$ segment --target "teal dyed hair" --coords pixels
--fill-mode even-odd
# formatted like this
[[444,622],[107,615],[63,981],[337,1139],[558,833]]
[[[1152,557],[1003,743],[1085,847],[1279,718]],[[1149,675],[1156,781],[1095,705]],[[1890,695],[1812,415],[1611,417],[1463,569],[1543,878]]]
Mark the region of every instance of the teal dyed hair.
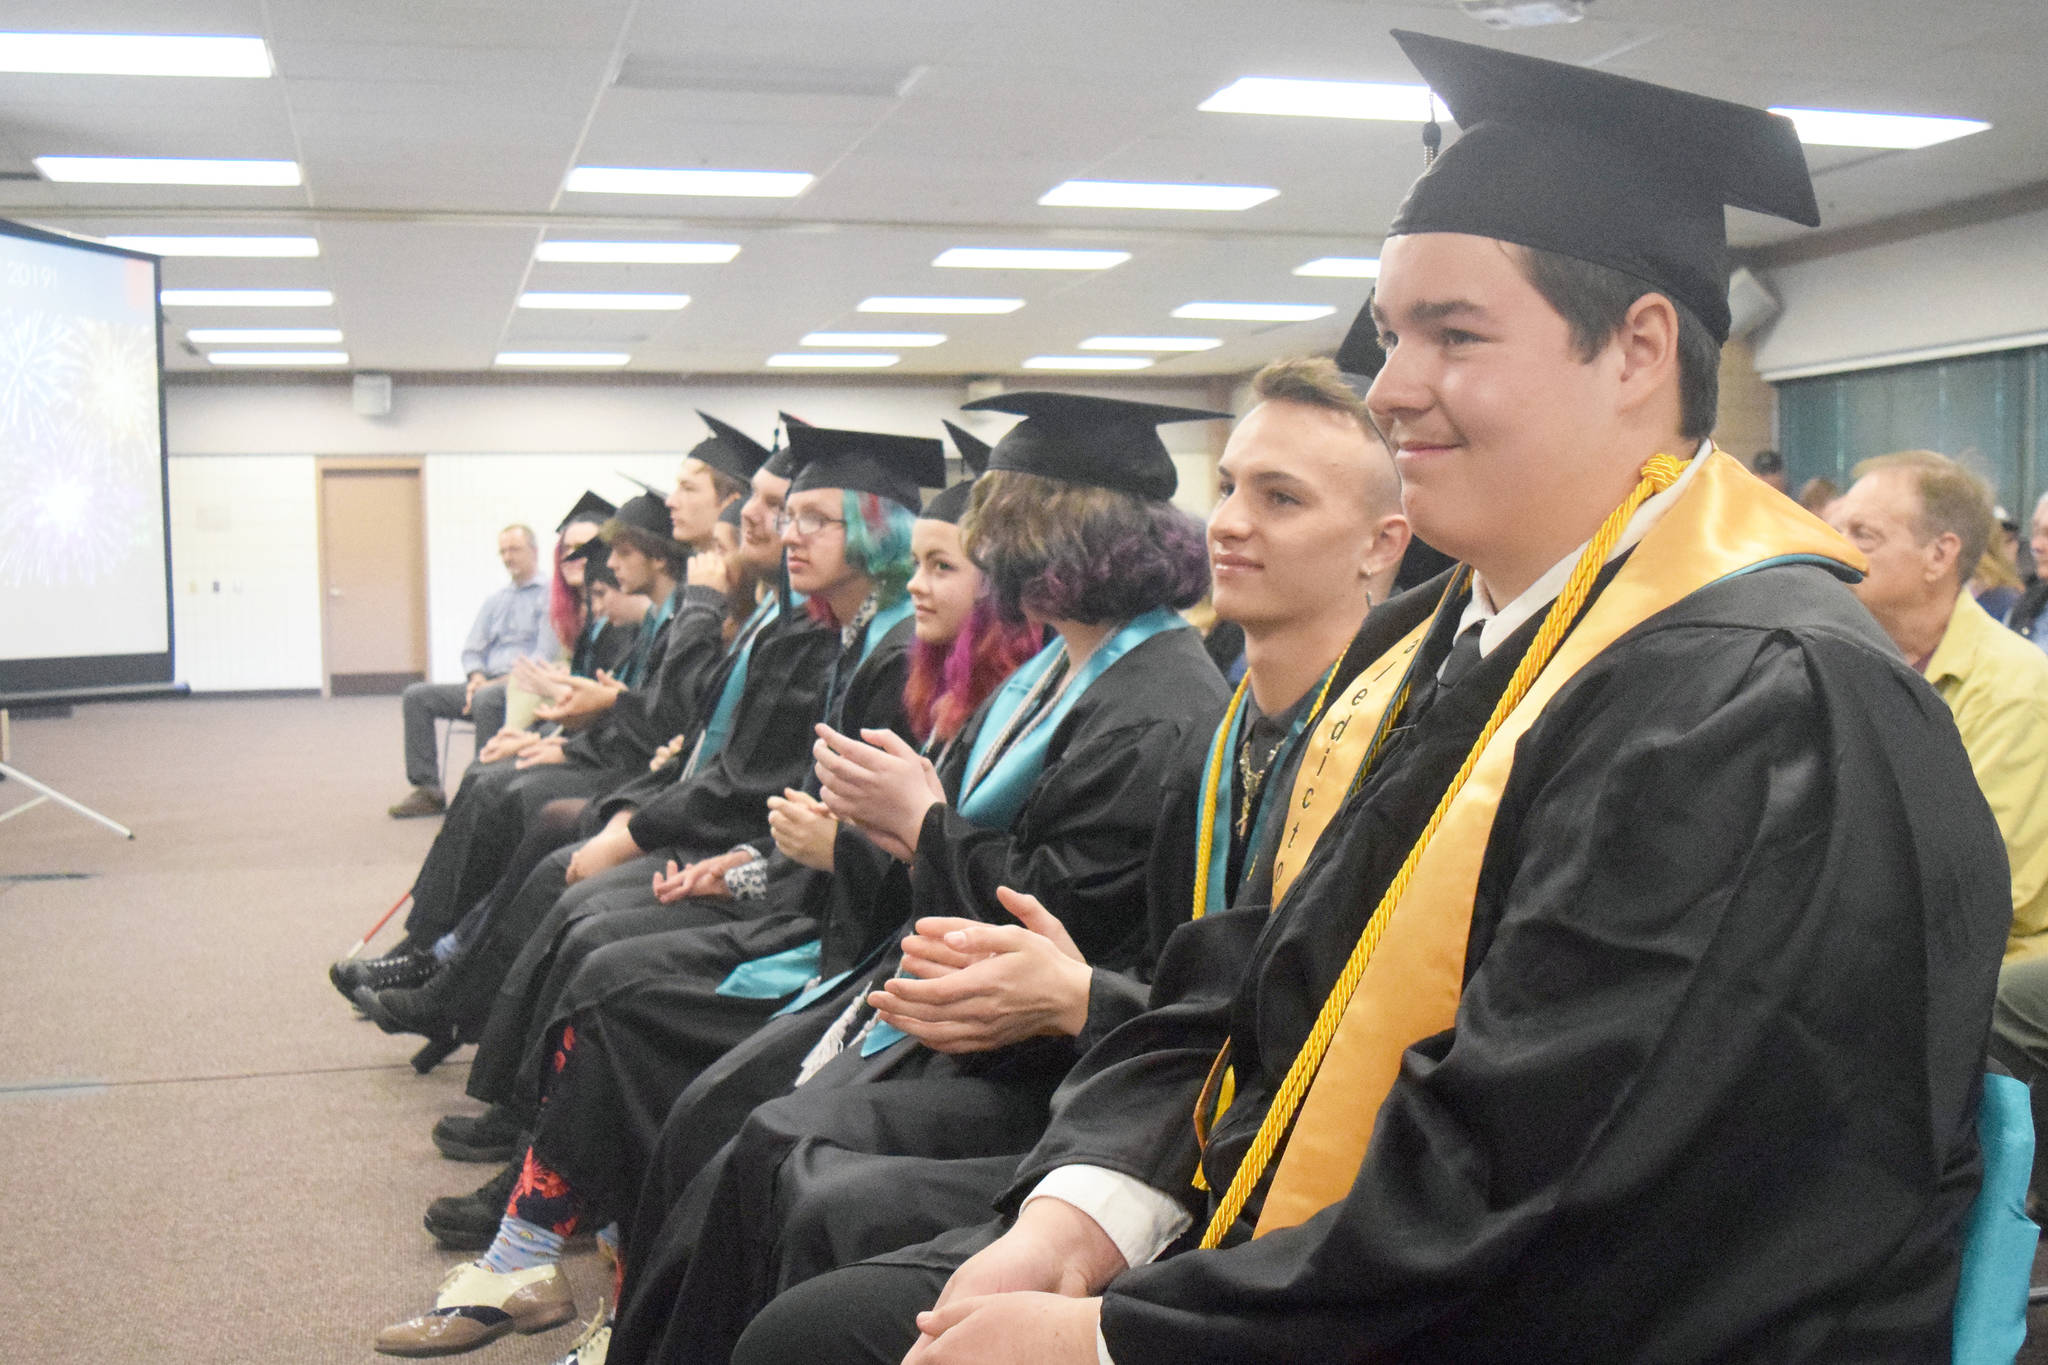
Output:
[[915,566],[910,545],[915,514],[899,503],[868,493],[842,489],[842,514],[845,520],[845,555],[848,565],[870,579],[882,605],[890,605],[902,597]]

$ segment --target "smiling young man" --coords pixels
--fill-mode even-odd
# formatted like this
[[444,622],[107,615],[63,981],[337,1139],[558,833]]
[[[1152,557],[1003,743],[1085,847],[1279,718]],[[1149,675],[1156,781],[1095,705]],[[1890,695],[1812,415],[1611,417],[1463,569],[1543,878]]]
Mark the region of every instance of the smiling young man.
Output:
[[1367,402],[1395,444],[1414,532],[1465,563],[1372,616],[1379,656],[1331,705],[1305,745],[1274,867],[1274,911],[1253,942],[1207,945],[1244,966],[1233,990],[1168,997],[1095,1048],[1006,1198],[1009,1224],[865,1263],[797,1287],[758,1317],[733,1359],[1151,1365],[1195,1359],[1636,1362],[1947,1359],[1962,1224],[1978,1179],[1974,1122],[1991,994],[2010,912],[1995,829],[1944,709],[1846,591],[1856,551],[1712,446],[1714,351],[1727,332],[1724,202],[1812,223],[1817,216],[1794,129],[1780,117],[1591,71],[1406,33],[1399,40],[1465,130],[1412,189],[1384,247],[1374,316],[1387,358]]

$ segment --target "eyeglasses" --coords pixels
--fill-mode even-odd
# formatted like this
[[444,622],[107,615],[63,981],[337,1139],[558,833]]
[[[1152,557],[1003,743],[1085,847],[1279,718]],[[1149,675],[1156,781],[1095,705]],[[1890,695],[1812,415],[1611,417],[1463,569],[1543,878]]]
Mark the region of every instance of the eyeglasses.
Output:
[[818,535],[828,526],[843,526],[847,523],[843,519],[829,518],[814,512],[806,511],[793,514],[785,510],[777,513],[774,519],[775,529],[780,533],[793,526],[799,538],[807,540]]

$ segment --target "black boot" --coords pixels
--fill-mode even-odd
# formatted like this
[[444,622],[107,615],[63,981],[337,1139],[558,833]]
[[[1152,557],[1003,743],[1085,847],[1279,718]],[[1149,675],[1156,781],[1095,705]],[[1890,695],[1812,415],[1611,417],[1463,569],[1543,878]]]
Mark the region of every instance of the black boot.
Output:
[[495,1104],[479,1116],[449,1115],[438,1121],[432,1131],[432,1141],[442,1155],[454,1160],[476,1162],[502,1162],[515,1156],[527,1145],[527,1135],[521,1120],[502,1105]]
[[354,1003],[354,991],[359,987],[381,990],[418,986],[434,973],[437,963],[431,953],[402,947],[382,957],[349,959],[336,962],[329,969],[330,982],[346,997]]
[[423,1221],[425,1228],[445,1246],[455,1250],[480,1251],[488,1249],[496,1233],[523,1164],[523,1148],[521,1157],[508,1164],[477,1190],[465,1195],[439,1197],[429,1205]]
[[380,990],[363,985],[352,992],[352,997],[368,1016],[387,1034],[415,1034],[431,1039],[454,1039],[455,1029],[445,1006],[454,978],[454,972],[444,967],[438,969],[422,983],[413,987],[397,987]]

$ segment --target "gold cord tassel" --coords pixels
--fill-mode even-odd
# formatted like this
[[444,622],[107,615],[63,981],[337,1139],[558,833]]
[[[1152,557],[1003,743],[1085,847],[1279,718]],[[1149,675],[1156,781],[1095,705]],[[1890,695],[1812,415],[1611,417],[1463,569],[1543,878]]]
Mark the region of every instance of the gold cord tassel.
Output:
[[1484,728],[1370,918],[1296,1058],[1292,1062],[1246,1156],[1227,1187],[1200,1243],[1203,1249],[1214,1249],[1238,1220],[1252,1192],[1265,1175],[1316,1074],[1372,956],[1424,852],[1493,736],[1526,694],[1591,595],[1592,586],[1630,519],[1646,499],[1676,483],[1685,463],[1660,454],[1644,464],[1639,483],[1624,502],[1610,514],[1580,556],[1565,587],[1547,613],[1538,634],[1515,671]]

